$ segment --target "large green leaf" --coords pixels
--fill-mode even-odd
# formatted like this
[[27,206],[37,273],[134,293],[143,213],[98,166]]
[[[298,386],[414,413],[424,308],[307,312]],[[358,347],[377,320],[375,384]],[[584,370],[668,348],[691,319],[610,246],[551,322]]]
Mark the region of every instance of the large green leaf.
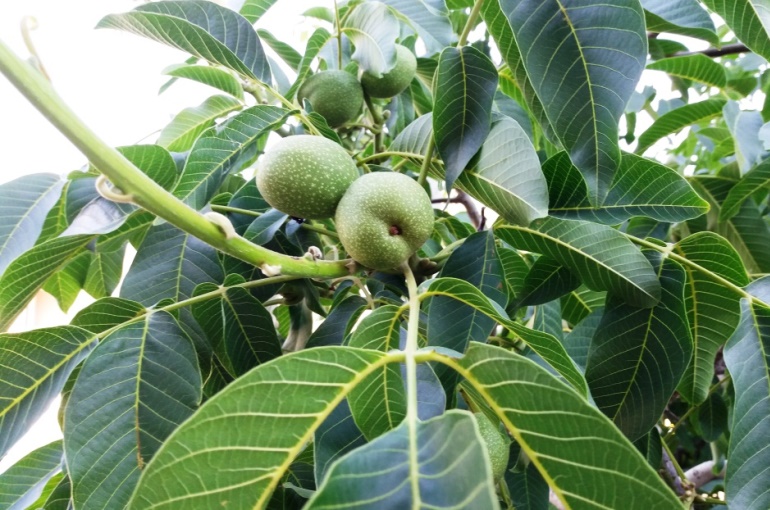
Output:
[[456,369],[483,397],[502,421],[532,463],[536,466],[558,498],[569,508],[576,510],[603,508],[622,508],[626,510],[639,510],[680,508],[680,502],[637,450],[605,416],[585,399],[532,361],[503,349],[474,342],[463,358],[457,359],[435,355],[442,362]]
[[447,187],[451,188],[472,157],[478,152],[488,135],[491,124],[491,110],[498,79],[496,68],[489,58],[479,50],[471,46],[466,46],[459,49],[450,47],[443,50],[440,56],[434,84],[433,129],[436,147],[444,163]]
[[548,159],[542,166],[549,185],[548,194],[550,198],[549,213],[554,216],[566,219],[578,219],[614,225],[636,216],[650,217],[659,221],[674,222],[695,218],[708,211],[708,204],[695,192],[687,181],[674,170],[653,161],[631,154],[625,153],[605,200],[600,206],[594,206],[590,203],[583,178],[566,153],[562,152]]
[[54,297],[57,301],[61,310],[67,312],[75,301],[81,289],[84,287],[93,256],[90,251],[86,250],[81,252],[70,261],[60,270],[54,272],[44,285],[43,289]]
[[736,185],[736,181],[720,177],[710,176],[699,176],[691,180],[695,189],[710,203],[711,207],[708,217],[708,228],[725,237],[740,255],[749,273],[757,273],[770,272],[770,251],[766,248],[770,242],[770,228],[761,215],[757,206],[752,201],[744,201],[741,205],[739,211],[727,221],[719,223],[721,205],[725,202],[731,190]]
[[263,508],[294,458],[303,450],[317,428],[355,385],[385,364],[401,358],[374,351],[340,347],[321,347],[284,356],[258,367],[229,385],[209,400],[168,438],[144,471],[129,506],[133,510],[152,508],[215,508],[225,501],[233,508]]
[[170,314],[163,312],[153,312],[140,321],[121,327],[104,338],[83,364],[67,404],[65,414],[64,441],[68,472],[72,483],[74,504],[77,508],[88,509],[123,508],[128,501],[141,471],[170,433],[191,414],[200,402],[202,381],[192,343]]
[[705,4],[713,11],[721,16],[735,33],[737,37],[753,51],[766,59],[770,59],[770,8],[764,0],[704,0]]
[[762,161],[766,154],[764,144],[759,138],[758,134],[764,123],[762,116],[759,111],[743,110],[737,101],[732,100],[727,102],[722,110],[724,121],[734,140],[735,157],[741,174],[748,172],[750,168]]
[[506,117],[494,123],[480,150],[476,164],[462,172],[456,182],[457,186],[493,210],[510,223],[525,225],[548,214],[548,190],[546,180],[541,169],[539,158],[529,138],[516,121]]
[[42,231],[43,225],[49,212],[54,206],[59,198],[64,182],[57,174],[32,174],[0,185],[0,276],[12,261],[34,245]]
[[387,4],[397,10],[403,17],[404,22],[415,30],[426,46],[429,56],[439,52],[444,48],[457,40],[446,11],[441,4],[435,0],[382,0]]
[[[186,108],[179,113],[161,130],[157,143],[171,151],[183,152],[190,149],[200,134],[212,125],[217,118],[224,117],[229,113],[241,108],[243,104],[237,99],[227,96],[218,95],[208,98],[198,106]],[[216,70],[215,68],[199,66],[208,69]]]
[[[399,508],[455,508],[489,510],[499,508],[488,458],[474,418],[466,411],[453,410],[426,422],[406,423],[340,459],[329,470],[321,486],[307,505],[307,509],[340,508],[394,509]],[[456,448],[446,448],[452,444]]]
[[[425,283],[426,287],[419,297],[423,299],[436,296],[445,296],[461,302],[473,308],[502,325],[524,341],[533,351],[541,357],[557,372],[579,392],[584,395],[587,393],[586,383],[582,375],[567,354],[560,342],[551,335],[525,327],[517,322],[510,320],[502,309],[493,301],[488,298],[472,284],[455,278],[438,278]],[[470,342],[470,348],[479,342]]]
[[208,245],[169,224],[164,224],[152,228],[145,239],[126,276],[120,292],[121,297],[134,300],[147,306],[153,305],[163,299],[181,300],[191,298],[196,284],[206,282],[221,282],[223,278],[222,271],[218,261],[216,251]]
[[719,349],[733,333],[739,321],[739,295],[716,281],[715,276],[741,287],[747,285],[749,281],[739,255],[727,240],[712,232],[703,232],[689,236],[675,245],[674,252],[696,265],[683,265],[687,275],[687,282],[685,288],[685,301],[693,342],[693,357],[677,389],[685,399],[694,404],[702,403],[706,398],[713,379],[715,358]]
[[392,69],[396,62],[395,40],[399,32],[398,21],[386,5],[377,1],[371,1],[352,7],[352,11],[347,15],[341,29],[350,39],[355,46],[355,50],[351,56],[352,59],[357,61],[362,69],[378,77]]
[[258,37],[250,23],[237,13],[211,2],[203,0],[191,0],[187,1],[165,1],[144,4],[127,13],[106,15],[98,24],[96,28],[112,28],[124,30],[174,47],[215,64],[223,65],[249,78],[254,78],[268,84],[272,82],[270,67]]
[[586,378],[597,407],[605,413],[629,439],[635,440],[647,433],[658,421],[690,361],[693,349],[683,294],[686,275],[685,271],[677,262],[664,258],[658,251],[645,252],[659,276],[662,288],[662,297],[654,308],[639,308],[631,306],[615,298],[608,299],[602,320],[597,329],[590,347],[586,368]]
[[632,305],[644,307],[653,307],[660,300],[661,287],[649,261],[622,234],[609,227],[588,222],[565,220],[550,217],[543,220],[537,220],[529,227],[500,225],[495,228],[496,235],[516,248],[548,255],[568,268],[593,290],[607,290]]
[[247,109],[230,118],[222,125],[208,130],[195,141],[178,183],[173,192],[175,196],[183,200],[195,209],[202,209],[217,192],[228,172],[246,157],[253,154],[256,140],[271,130],[280,126],[290,112],[279,107],[267,105],[258,105]]
[[[770,433],[770,337],[770,307],[754,300],[742,299],[741,304],[741,318],[737,329],[725,346],[724,357],[735,388],[735,399],[732,417],[729,457],[726,478],[727,498],[731,508],[751,510],[760,510],[770,507],[770,493],[767,489],[770,484],[770,450],[767,446],[767,438]],[[769,285],[766,278],[751,285],[748,290]]]
[[[264,363],[281,355],[281,346],[276,333],[272,317],[260,302],[245,289],[238,287],[230,287],[218,297],[193,304],[192,309],[193,315],[204,330],[212,344],[214,351],[225,368],[235,377],[242,375],[258,364]],[[216,291],[221,287],[215,283],[203,283],[195,288],[194,296]],[[244,282],[243,277],[230,275],[224,285]]]
[[62,442],[58,440],[37,449],[26,456],[0,475],[0,507],[7,510],[23,510],[27,508],[32,508],[33,503],[37,500],[49,480],[55,475],[61,471],[63,454]]
[[178,64],[164,69],[163,73],[174,78],[183,78],[207,85],[222,91],[238,99],[243,99],[243,89],[242,85],[236,77],[230,72],[222,68],[206,65]]
[[654,121],[652,125],[639,137],[636,153],[641,154],[657,141],[669,135],[677,132],[687,126],[709,119],[722,113],[722,109],[726,103],[725,99],[715,98],[685,105],[670,111],[664,114]]
[[640,0],[646,12],[647,29],[656,32],[669,32],[703,39],[714,45],[719,45],[719,40],[713,22],[708,14],[697,0]]
[[0,364],[3,368],[0,378],[0,455],[4,455],[13,444],[28,431],[30,425],[39,418],[62,389],[70,373],[86,355],[95,337],[90,332],[77,327],[65,326],[56,328],[40,329],[24,333],[0,335]]
[[550,124],[587,182],[591,202],[599,206],[606,195],[620,161],[618,142],[618,124],[644,68],[647,54],[647,40],[644,15],[638,0],[620,0],[609,4],[596,0],[577,2],[573,0],[500,0],[500,6],[507,17],[518,47],[527,49],[521,55],[523,65],[540,100],[544,106]]
[[762,188],[766,188],[770,187],[770,161],[766,161],[753,168],[743,176],[737,184],[731,188],[727,196],[723,202],[719,215],[719,221],[724,222],[736,215],[739,211],[743,202],[755,192]]
[[35,246],[13,261],[0,278],[0,331],[5,331],[11,325],[18,315],[34,297],[36,293],[54,273],[61,270],[92,240],[93,236],[81,235],[55,238]]
[[111,296],[118,284],[122,276],[123,264],[125,250],[122,248],[113,252],[98,252],[93,255],[86,275],[86,279],[83,285],[83,289],[96,299],[104,297]]
[[647,65],[648,70],[662,71],[674,76],[699,82],[713,87],[724,88],[727,82],[727,78],[724,68],[712,59],[701,54],[683,56],[666,58],[655,61]]

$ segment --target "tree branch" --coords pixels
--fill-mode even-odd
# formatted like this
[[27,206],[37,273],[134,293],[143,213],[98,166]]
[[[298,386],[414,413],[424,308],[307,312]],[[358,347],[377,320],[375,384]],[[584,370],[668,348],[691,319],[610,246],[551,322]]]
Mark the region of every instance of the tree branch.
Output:
[[716,465],[716,461],[709,460],[695,466],[687,470],[685,473],[686,478],[696,489],[701,487],[711,481],[717,479],[723,478],[726,470],[726,462],[719,474],[714,472],[713,470]]
[[152,180],[119,152],[105,143],[76,116],[41,75],[13,53],[4,43],[0,40],[0,70],[10,81],[44,116],[78,148],[101,173],[120,189],[120,193],[129,198],[132,202],[225,253],[259,267],[270,267],[272,273],[312,277],[337,277],[349,274],[348,261],[319,261],[288,256],[274,252],[227,231],[172,195]]
[[713,58],[733,54],[745,53],[751,51],[747,46],[741,43],[736,43],[723,46],[720,48],[708,48],[704,50],[689,52],[679,52],[674,54],[675,57],[682,56],[688,56],[700,54]]

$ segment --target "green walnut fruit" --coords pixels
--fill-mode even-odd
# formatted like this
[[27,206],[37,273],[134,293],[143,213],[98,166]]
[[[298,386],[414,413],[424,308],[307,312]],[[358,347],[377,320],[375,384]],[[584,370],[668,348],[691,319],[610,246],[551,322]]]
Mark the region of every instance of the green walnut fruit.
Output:
[[364,175],[353,182],[338,205],[335,217],[335,224],[342,244],[351,257],[364,266],[383,271],[395,269],[410,257],[428,238],[433,230],[434,216],[430,199],[423,188],[410,178],[402,174],[391,172],[375,172]]
[[296,218],[322,219],[333,216],[338,203],[348,188],[359,175],[354,162],[344,149],[337,144],[323,137],[307,135],[296,135],[282,139],[266,152],[260,160],[257,176],[257,186],[264,199],[274,208]]
[[495,481],[499,480],[504,474],[509,460],[509,450],[510,440],[502,435],[497,426],[492,423],[484,413],[479,412],[474,414],[478,425],[483,442],[488,452],[490,458],[493,477]]
[[357,118],[363,106],[363,91],[361,85],[353,75],[344,71],[331,70],[319,72],[307,78],[298,91],[298,97],[301,103],[305,98],[310,102],[313,111],[323,116],[331,127],[338,127]]
[[410,50],[403,46],[396,44],[396,64],[389,72],[385,73],[379,78],[367,71],[362,74],[361,81],[363,88],[371,97],[380,98],[390,98],[399,94],[408,87],[415,75],[417,64],[416,58]]

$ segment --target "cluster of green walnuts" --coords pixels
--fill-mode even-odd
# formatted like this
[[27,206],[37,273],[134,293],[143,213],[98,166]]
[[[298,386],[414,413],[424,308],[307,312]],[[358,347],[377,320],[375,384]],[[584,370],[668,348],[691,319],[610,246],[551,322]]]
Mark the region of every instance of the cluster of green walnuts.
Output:
[[[434,216],[430,198],[418,183],[403,174],[392,172],[373,172],[360,176],[356,164],[346,151],[336,143],[320,136],[294,135],[280,140],[261,158],[257,174],[257,186],[264,199],[274,208],[295,218],[320,219],[334,217],[336,229],[343,247],[354,260],[369,268],[386,271],[396,269],[421,247],[432,233]],[[409,85],[416,72],[416,58],[407,48],[397,45],[397,62],[393,69],[378,77],[364,71],[360,83],[353,74],[343,71],[321,71],[308,78],[298,92],[298,98],[309,101],[314,111],[324,116],[330,126],[337,127],[356,118],[362,109],[364,89],[371,97],[388,98],[397,95]]]

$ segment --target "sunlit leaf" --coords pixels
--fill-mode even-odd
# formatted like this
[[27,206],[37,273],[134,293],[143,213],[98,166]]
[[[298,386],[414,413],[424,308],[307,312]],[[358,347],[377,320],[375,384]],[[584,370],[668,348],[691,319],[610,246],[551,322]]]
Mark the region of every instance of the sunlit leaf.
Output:
[[[213,124],[215,120],[243,107],[242,103],[238,100],[227,96],[217,95],[206,99],[201,105],[184,109],[172,119],[170,123],[161,130],[157,143],[171,151],[186,151],[190,149],[199,135]],[[209,67],[204,67],[204,69],[216,69]]]
[[181,64],[168,67],[163,72],[167,75],[176,78],[183,78],[207,85],[222,91],[238,99],[242,99],[243,95],[243,87],[236,77],[232,73],[218,67],[202,65]]
[[765,58],[770,60],[770,7],[762,0],[704,0],[705,4],[713,11],[720,15],[741,41],[745,43],[750,49]]
[[702,54],[666,58],[655,61],[647,65],[648,70],[662,71],[674,76],[699,82],[713,87],[724,88],[727,82],[727,78],[723,67],[712,59]]
[[272,80],[269,65],[258,37],[252,26],[245,18],[230,10],[205,0],[192,0],[188,1],[169,1],[146,3],[127,13],[106,15],[98,24],[96,28],[112,28],[124,30],[171,46],[213,63],[225,66],[247,77],[256,79],[269,84]]
[[636,153],[641,154],[657,141],[669,135],[677,132],[685,127],[711,118],[721,113],[726,101],[720,98],[715,98],[685,105],[670,111],[664,114],[654,121],[652,125],[639,137]]
[[620,233],[609,227],[582,221],[562,220],[550,217],[543,220],[537,220],[529,227],[502,225],[496,227],[495,232],[500,238],[517,248],[548,255],[568,268],[593,290],[607,290],[635,306],[652,307],[659,301],[661,291],[659,282],[648,260]]
[[347,15],[341,30],[348,36],[355,46],[355,50],[351,56],[352,59],[357,61],[362,69],[378,77],[391,70],[396,63],[395,39],[398,32],[398,21],[385,4],[377,1],[370,1],[353,7],[351,13]]
[[703,39],[714,45],[718,45],[719,39],[714,24],[709,15],[697,0],[640,0],[646,12],[647,29],[656,32],[669,32]]
[[52,477],[61,471],[63,457],[62,442],[58,440],[48,444],[31,452],[0,475],[0,507],[9,510],[22,510],[28,508],[34,508],[33,504],[40,496],[45,486]]

